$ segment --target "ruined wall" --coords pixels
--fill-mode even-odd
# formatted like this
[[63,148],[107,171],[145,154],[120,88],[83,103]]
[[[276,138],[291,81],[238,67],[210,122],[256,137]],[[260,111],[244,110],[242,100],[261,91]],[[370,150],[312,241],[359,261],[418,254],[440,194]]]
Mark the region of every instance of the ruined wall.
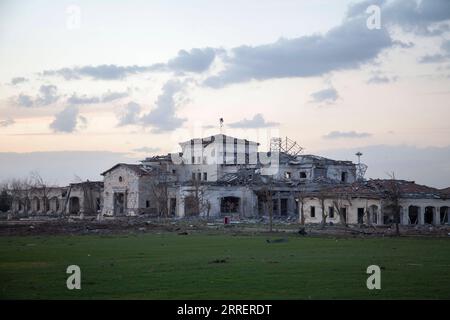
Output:
[[124,215],[133,215],[137,214],[139,206],[139,177],[136,172],[123,166],[120,166],[106,173],[104,177],[103,206],[102,213],[103,215],[112,216],[114,215],[114,193],[125,193],[125,198],[126,207]]

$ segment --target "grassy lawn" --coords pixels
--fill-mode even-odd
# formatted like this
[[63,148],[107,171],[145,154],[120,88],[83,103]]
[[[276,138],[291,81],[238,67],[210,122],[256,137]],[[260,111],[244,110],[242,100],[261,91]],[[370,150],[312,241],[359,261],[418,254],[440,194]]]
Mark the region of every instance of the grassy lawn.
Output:
[[[93,298],[120,299],[320,299],[328,298],[399,299],[419,298],[450,299],[450,239],[410,238],[392,238],[346,239],[288,237],[289,241],[281,243],[266,243],[267,236],[244,236],[196,234],[184,236],[172,233],[107,236],[0,237],[0,298],[37,299],[89,299]],[[366,285],[366,267],[373,263],[382,267],[381,290],[367,290]],[[69,291],[66,287],[66,267],[72,264],[81,266],[81,290]]]

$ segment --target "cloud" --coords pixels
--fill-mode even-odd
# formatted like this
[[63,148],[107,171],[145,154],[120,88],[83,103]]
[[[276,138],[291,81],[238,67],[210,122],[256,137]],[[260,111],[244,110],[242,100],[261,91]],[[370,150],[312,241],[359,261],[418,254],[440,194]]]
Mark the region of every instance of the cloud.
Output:
[[232,49],[231,55],[227,56],[225,69],[217,75],[212,76],[206,79],[204,83],[208,87],[219,88],[229,84],[249,81],[253,79],[262,80],[278,78],[321,76],[332,71],[358,68],[362,64],[370,61],[377,57],[381,50],[392,46],[393,42],[386,29],[372,30],[367,29],[365,18],[346,20],[343,24],[332,29],[323,35],[313,35],[290,39],[281,39],[273,43],[257,46],[242,46]]
[[446,0],[424,0],[420,1],[406,0],[396,0],[390,1],[378,0],[368,0],[349,6],[347,14],[347,18],[356,17],[360,17],[367,16],[366,11],[367,7],[371,5],[378,5],[381,9],[381,22],[383,26],[398,25],[405,31],[427,36],[434,36],[439,35],[450,30],[448,26],[442,23],[450,19],[450,1]]
[[262,114],[257,114],[251,119],[244,119],[240,121],[229,124],[228,126],[232,128],[257,128],[270,127],[277,126],[280,124],[276,122],[266,122]]
[[22,94],[24,93],[19,94],[19,95],[15,101],[15,105],[16,104],[23,107],[37,107],[46,106],[54,103],[59,100],[60,96],[57,93],[57,87],[54,85],[41,85],[39,90],[39,94],[34,98],[28,95]]
[[364,132],[346,131],[333,131],[327,134],[328,135],[322,136],[326,139],[331,139],[350,138],[363,138],[370,137],[372,134]]
[[140,153],[144,153],[153,154],[161,151],[161,149],[156,147],[140,147],[142,148],[137,148],[132,150],[132,151]]
[[119,115],[119,121],[118,126],[132,125],[137,124],[139,123],[140,119],[139,115],[141,111],[141,106],[138,104],[134,102],[130,102],[124,107],[124,111]]
[[440,53],[431,55],[426,55],[420,58],[419,61],[421,63],[439,63],[446,62],[450,60],[450,40],[446,40],[448,41],[444,41],[441,45],[441,51],[444,53]]
[[79,96],[75,93],[70,97],[68,98],[67,103],[76,105],[95,104],[100,102],[100,99],[97,97],[89,97],[86,95]]
[[320,90],[311,94],[312,100],[313,98],[312,102],[317,103],[324,102],[328,103],[332,103],[336,101],[338,98],[338,93],[335,88],[331,87],[321,90]]
[[205,48],[201,49],[195,48],[188,51],[184,50],[180,50],[175,58],[171,59],[167,62],[167,67],[173,71],[182,72],[193,72],[200,73],[208,70],[214,59],[216,55],[216,50],[212,48]]
[[389,83],[397,81],[398,77],[394,76],[395,77],[390,77],[379,74],[375,74],[371,76],[367,81],[368,84],[380,84]]
[[81,79],[83,77],[88,77],[97,80],[121,80],[125,78],[130,75],[141,73],[150,70],[150,67],[133,65],[131,66],[119,66],[112,64],[108,65],[88,66],[69,68],[63,68],[55,70],[46,70],[42,72],[42,76],[60,76],[67,80]]
[[7,127],[13,125],[15,123],[14,119],[10,118],[8,118],[4,120],[0,120],[0,127]]
[[162,87],[162,93],[158,97],[156,103],[156,108],[152,110],[141,118],[140,121],[144,126],[151,125],[153,132],[158,133],[174,130],[182,126],[186,119],[176,117],[177,102],[175,98],[176,95],[181,93],[185,84],[178,80],[170,80]]
[[102,95],[102,102],[110,102],[124,98],[129,96],[128,92],[113,92],[109,91]]
[[32,107],[34,104],[33,98],[31,96],[20,93],[15,102],[18,105],[24,107]]
[[11,85],[15,85],[25,82],[30,81],[26,78],[24,77],[15,77],[11,79]]
[[87,119],[79,115],[79,110],[77,106],[73,105],[69,105],[62,111],[55,115],[55,119],[53,121],[50,125],[50,128],[55,132],[71,133],[75,131],[78,124],[82,125],[86,125]]

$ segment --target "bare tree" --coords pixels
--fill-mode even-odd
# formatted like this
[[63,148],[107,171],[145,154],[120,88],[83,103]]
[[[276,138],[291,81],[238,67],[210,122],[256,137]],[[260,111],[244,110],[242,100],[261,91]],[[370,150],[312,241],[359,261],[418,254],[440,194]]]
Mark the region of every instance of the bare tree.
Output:
[[150,189],[152,196],[156,203],[157,211],[159,217],[163,217],[167,218],[169,215],[169,209],[168,205],[169,197],[169,187],[170,175],[167,171],[167,169],[160,166],[152,166],[151,172],[150,185]]
[[260,195],[261,199],[264,204],[265,208],[269,215],[269,232],[272,232],[273,228],[273,193],[272,188],[273,184],[271,178],[268,183],[260,190]]
[[400,231],[399,227],[401,211],[400,213],[401,206],[400,205],[401,191],[397,181],[395,178],[395,174],[393,173],[389,175],[391,178],[388,184],[388,186],[386,191],[388,204],[387,206],[391,211],[393,214],[396,231],[396,235],[398,236],[400,235]]
[[322,215],[321,228],[324,229],[326,225],[326,221],[328,216],[326,212],[325,205],[326,193],[322,190],[318,193],[317,197],[319,201],[322,213]]
[[342,224],[346,227],[348,226],[347,219],[347,208],[351,206],[351,202],[349,194],[345,192],[335,192],[332,201],[333,206],[339,216],[341,224]]
[[205,212],[207,219],[209,219],[210,213],[212,206],[209,197],[208,188],[204,186],[200,180],[196,179],[191,179],[192,187],[193,187],[191,191],[189,196],[184,200],[187,201],[187,205],[192,211],[196,215],[200,215],[200,213]]

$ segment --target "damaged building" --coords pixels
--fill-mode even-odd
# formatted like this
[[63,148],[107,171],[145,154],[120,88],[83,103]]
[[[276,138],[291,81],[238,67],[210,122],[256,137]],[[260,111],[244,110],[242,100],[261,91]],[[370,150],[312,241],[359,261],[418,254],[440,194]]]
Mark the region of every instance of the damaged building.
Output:
[[103,182],[91,182],[75,183],[66,187],[22,190],[13,199],[13,212],[21,213],[59,215],[74,215],[97,214],[106,217],[135,216],[190,217],[214,217],[231,216],[242,218],[265,217],[270,216],[284,218],[290,217],[305,223],[335,223],[380,225],[398,222],[405,225],[428,224],[449,224],[450,192],[448,188],[441,190],[416,184],[412,181],[385,179],[367,180],[363,178],[366,167],[359,162],[334,160],[313,155],[303,154],[302,149],[296,142],[288,139],[272,139],[269,151],[259,151],[259,143],[222,134],[208,137],[188,140],[180,143],[180,152],[166,155],[149,157],[136,164],[119,163],[103,172]]

